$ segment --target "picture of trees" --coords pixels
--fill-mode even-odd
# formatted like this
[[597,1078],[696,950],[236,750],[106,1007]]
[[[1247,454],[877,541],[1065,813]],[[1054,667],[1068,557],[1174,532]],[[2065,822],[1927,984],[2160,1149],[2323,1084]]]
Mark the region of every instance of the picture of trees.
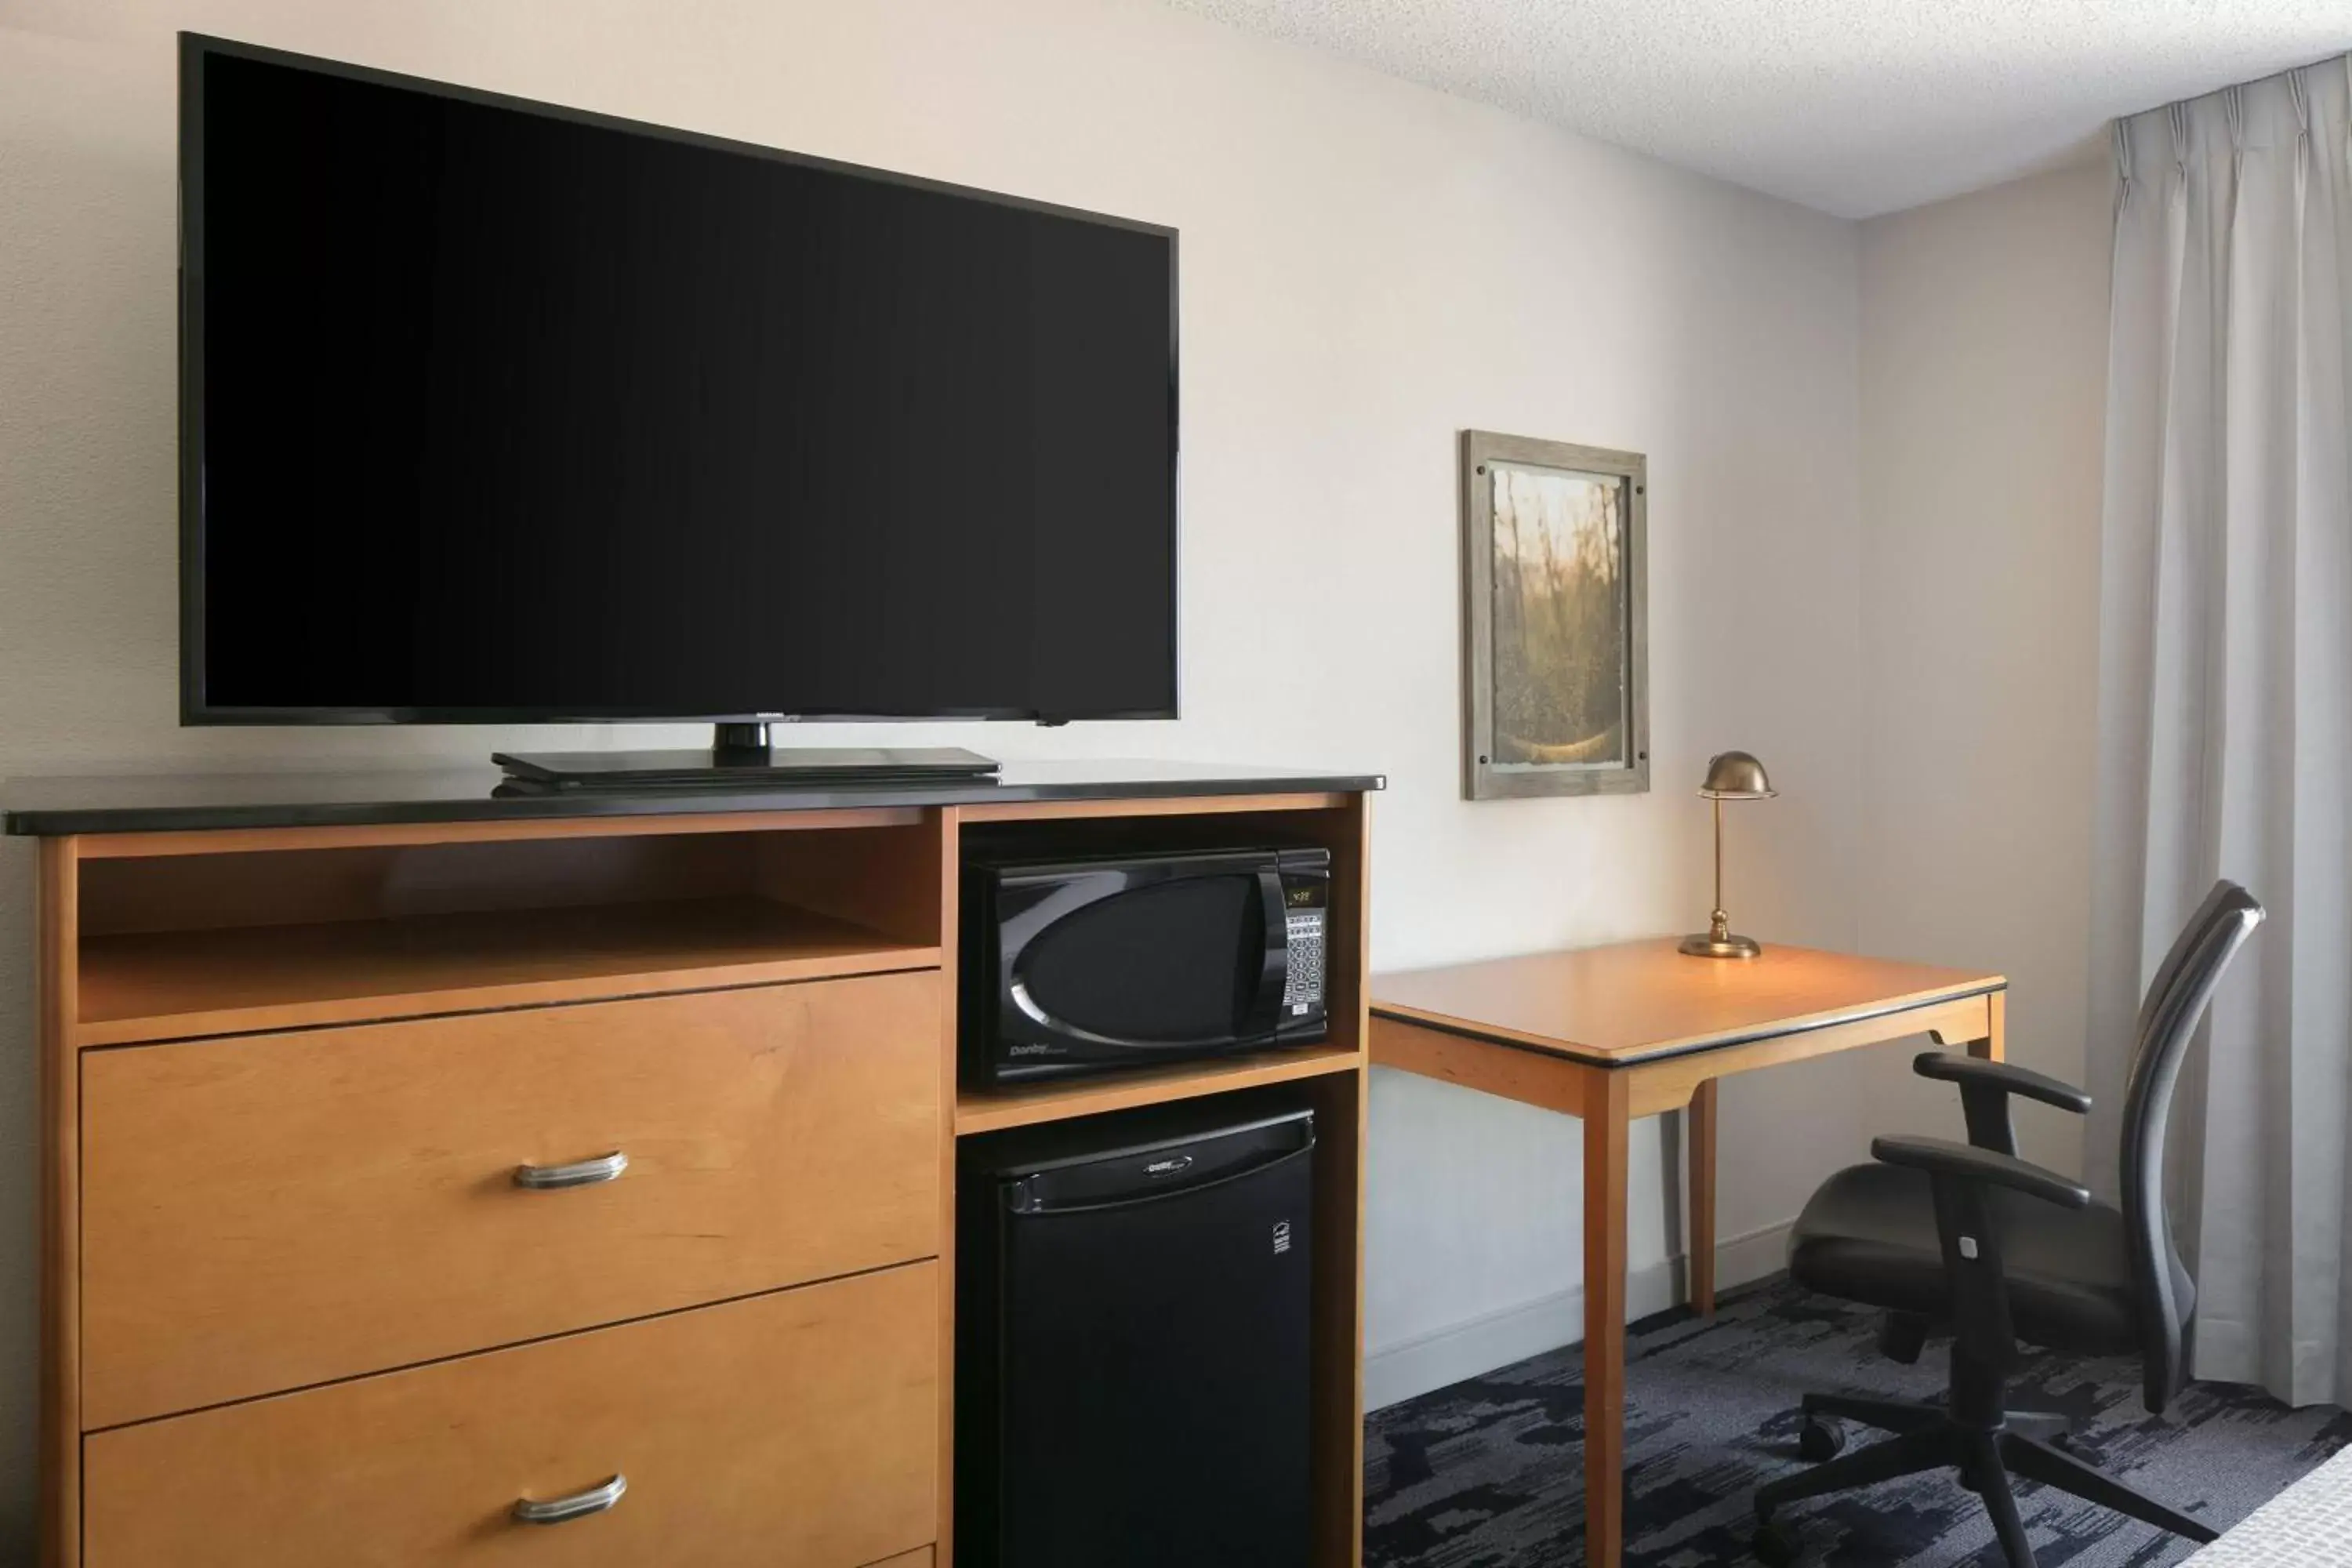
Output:
[[1497,462],[1487,465],[1491,493],[1491,629],[1493,762],[1504,765],[1622,769],[1628,765],[1632,674],[1628,631],[1627,552],[1630,482],[1622,477]]

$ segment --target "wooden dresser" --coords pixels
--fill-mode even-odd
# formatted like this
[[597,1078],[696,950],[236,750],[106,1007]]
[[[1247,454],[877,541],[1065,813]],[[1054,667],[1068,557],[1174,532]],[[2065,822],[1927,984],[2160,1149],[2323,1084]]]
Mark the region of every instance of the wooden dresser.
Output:
[[[485,778],[22,781],[8,792],[8,831],[39,835],[39,978],[44,1105],[44,1562],[55,1568],[468,1563],[936,1568],[950,1560],[956,1135],[1296,1079],[1317,1105],[1316,1568],[1359,1562],[1366,795],[1377,780],[1160,768],[1014,772],[999,785],[688,798],[497,799]],[[1301,1049],[992,1095],[955,1090],[958,846],[965,824],[1131,816],[1242,843],[1273,832],[1331,848],[1336,879],[1330,1039]]]

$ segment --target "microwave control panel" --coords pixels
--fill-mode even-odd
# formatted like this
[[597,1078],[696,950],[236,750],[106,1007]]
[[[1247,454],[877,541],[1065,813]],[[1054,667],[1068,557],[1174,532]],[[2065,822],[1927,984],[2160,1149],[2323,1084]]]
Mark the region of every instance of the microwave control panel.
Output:
[[1282,1011],[1286,1019],[1303,1018],[1320,1012],[1325,999],[1326,941],[1329,884],[1328,874],[1301,876],[1286,868],[1284,876],[1288,962]]

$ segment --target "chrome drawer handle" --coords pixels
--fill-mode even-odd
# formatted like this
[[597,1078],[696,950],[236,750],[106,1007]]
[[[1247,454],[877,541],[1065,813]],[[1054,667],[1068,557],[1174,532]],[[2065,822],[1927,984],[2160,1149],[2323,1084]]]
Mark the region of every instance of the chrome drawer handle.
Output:
[[543,1166],[526,1163],[517,1167],[512,1179],[517,1186],[531,1190],[553,1190],[604,1183],[617,1179],[629,1166],[625,1153],[616,1151],[600,1157],[565,1164]]
[[625,1475],[616,1474],[607,1481],[596,1487],[568,1497],[546,1500],[518,1500],[512,1507],[512,1518],[518,1522],[542,1525],[555,1524],[609,1510],[621,1500],[627,1489]]

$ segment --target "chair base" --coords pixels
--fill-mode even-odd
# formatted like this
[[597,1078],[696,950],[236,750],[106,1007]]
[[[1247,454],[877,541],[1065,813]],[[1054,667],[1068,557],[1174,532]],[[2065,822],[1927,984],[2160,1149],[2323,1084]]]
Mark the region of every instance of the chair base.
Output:
[[1911,1403],[1830,1394],[1807,1394],[1802,1406],[1809,1421],[1805,1452],[1835,1454],[1843,1442],[1814,1443],[1811,1434],[1825,1418],[1853,1421],[1894,1435],[1877,1444],[1763,1487],[1757,1494],[1757,1555],[1776,1568],[1797,1560],[1796,1537],[1773,1516],[1790,1503],[1938,1468],[1954,1468],[1963,1486],[1981,1496],[2011,1568],[2037,1568],[2011,1489],[2012,1476],[2049,1486],[2202,1544],[2216,1538],[2213,1530],[2103,1473],[2051,1442],[2066,1436],[2067,1419],[2053,1413],[2002,1410],[1991,1422],[1969,1422],[1955,1415],[1951,1405]]

